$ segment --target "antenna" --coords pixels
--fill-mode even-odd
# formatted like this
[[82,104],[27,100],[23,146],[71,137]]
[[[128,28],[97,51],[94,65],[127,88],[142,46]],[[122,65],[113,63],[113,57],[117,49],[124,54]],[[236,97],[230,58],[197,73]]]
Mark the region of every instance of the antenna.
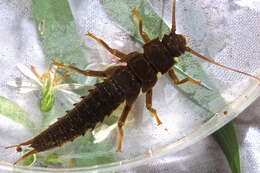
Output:
[[187,46],[186,51],[187,51],[200,58],[208,62],[213,64],[224,68],[229,70],[243,74],[251,77],[254,78],[260,82],[260,78],[257,77],[248,73],[240,71],[224,65],[217,62],[204,56],[200,54],[188,47]]
[[174,35],[176,31],[176,0],[173,0],[172,11],[172,26],[171,31]]

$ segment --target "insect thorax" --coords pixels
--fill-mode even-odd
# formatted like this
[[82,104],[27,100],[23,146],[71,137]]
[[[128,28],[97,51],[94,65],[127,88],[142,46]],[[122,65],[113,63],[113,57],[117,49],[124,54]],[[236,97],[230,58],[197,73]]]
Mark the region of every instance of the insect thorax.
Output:
[[152,64],[157,71],[162,73],[163,74],[167,72],[174,64],[173,58],[172,54],[162,42],[157,38],[156,38],[147,43],[143,46],[144,50],[144,54],[146,59]]

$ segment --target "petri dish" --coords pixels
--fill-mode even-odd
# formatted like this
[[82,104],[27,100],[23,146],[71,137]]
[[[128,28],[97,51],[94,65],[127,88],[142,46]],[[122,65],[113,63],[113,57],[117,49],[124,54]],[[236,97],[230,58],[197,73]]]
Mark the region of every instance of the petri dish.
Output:
[[[41,112],[39,107],[42,96],[39,89],[25,94],[18,93],[19,88],[10,86],[11,81],[24,81],[33,83],[20,66],[27,67],[30,71],[30,65],[34,65],[37,70],[41,74],[49,70],[50,64],[50,59],[61,60],[64,56],[67,63],[81,65],[81,68],[102,68],[97,64],[117,64],[116,59],[94,40],[84,36],[88,32],[92,33],[106,41],[112,47],[125,52],[142,51],[142,45],[138,36],[131,33],[130,29],[122,25],[119,17],[114,16],[117,8],[134,25],[135,21],[131,17],[130,10],[134,7],[139,8],[140,15],[153,16],[154,12],[163,19],[167,25],[171,25],[171,1],[158,2],[154,0],[145,3],[132,1],[121,1],[121,3],[95,0],[91,2],[79,1],[66,1],[52,4],[54,8],[61,5],[64,9],[64,16],[54,16],[59,9],[54,9],[54,13],[47,13],[41,18],[33,8],[41,8],[40,3],[21,1],[4,2],[0,4],[1,18],[3,22],[1,29],[1,51],[0,58],[3,74],[0,80],[1,96],[13,102],[23,110],[30,121],[34,124],[34,128],[27,128],[16,119],[1,113],[1,141],[0,169],[7,171],[40,172],[90,172],[94,171],[105,172],[130,168],[139,165],[168,153],[173,153],[181,150],[209,135],[233,119],[259,96],[259,82],[252,78],[223,69],[199,60],[201,66],[188,66],[185,74],[203,81],[206,87],[199,88],[191,84],[183,84],[183,86],[174,86],[170,79],[165,75],[160,78],[153,90],[153,103],[163,123],[159,127],[145,108],[145,101],[144,94],[141,94],[134,107],[128,122],[124,128],[125,133],[122,153],[116,152],[117,141],[115,128],[116,116],[120,115],[120,109],[113,114],[113,119],[97,128],[93,133],[89,133],[62,147],[42,153],[33,157],[29,166],[23,166],[22,163],[14,167],[12,163],[22,155],[13,149],[5,150],[4,146],[20,143],[34,136],[59,117],[64,115],[65,110],[73,108],[72,103],[78,100],[77,96],[84,95],[86,91],[76,91],[77,95],[55,95],[56,100],[53,110],[48,113]],[[259,54],[256,44],[259,40],[257,26],[259,11],[254,5],[242,1],[238,2],[225,2],[195,1],[178,1],[176,13],[177,33],[188,35],[191,48],[224,64],[258,76],[260,75],[260,67]],[[51,32],[63,32],[64,40],[59,39],[62,35],[56,35],[59,41],[64,42],[65,47],[56,47],[52,40],[47,38]],[[89,86],[94,84],[97,79],[74,75],[74,79],[80,84]],[[148,34],[153,35],[148,26],[161,27],[160,21],[152,22],[148,17],[145,29]],[[52,24],[52,30],[48,31],[49,20],[57,20],[59,25]],[[186,55],[182,58],[193,63],[194,56]],[[206,75],[193,70],[198,67],[207,73]],[[175,71],[181,71],[187,62],[182,65],[178,66]],[[79,64],[78,57],[84,57]],[[76,32],[78,37],[72,37]],[[45,51],[48,47],[50,54]],[[66,12],[71,11],[71,16]],[[150,10],[155,10],[152,14]]]

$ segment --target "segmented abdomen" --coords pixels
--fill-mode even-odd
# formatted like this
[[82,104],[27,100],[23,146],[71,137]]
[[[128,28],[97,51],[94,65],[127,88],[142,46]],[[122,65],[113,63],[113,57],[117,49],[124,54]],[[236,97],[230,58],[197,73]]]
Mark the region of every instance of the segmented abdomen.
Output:
[[30,147],[32,147],[38,151],[42,151],[50,149],[55,147],[60,146],[69,141],[73,141],[77,136],[84,135],[87,130],[92,130],[98,123],[103,121],[105,117],[109,115],[123,102],[125,98],[125,94],[122,90],[118,85],[116,81],[112,79],[109,79],[104,82],[97,84],[95,89],[91,90],[89,94],[85,97],[83,97],[82,101],[76,104],[72,110],[68,111],[66,115],[61,118],[47,129],[34,138],[32,139],[32,143]]

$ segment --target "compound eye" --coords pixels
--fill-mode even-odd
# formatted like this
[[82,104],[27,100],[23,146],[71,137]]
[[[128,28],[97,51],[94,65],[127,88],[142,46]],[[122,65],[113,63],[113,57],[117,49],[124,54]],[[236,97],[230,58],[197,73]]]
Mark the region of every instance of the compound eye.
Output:
[[184,35],[180,35],[180,39],[184,47],[185,45],[185,48],[188,42],[188,37]]
[[183,36],[185,40],[185,44],[186,46],[189,40],[189,37],[185,35],[183,35]]

